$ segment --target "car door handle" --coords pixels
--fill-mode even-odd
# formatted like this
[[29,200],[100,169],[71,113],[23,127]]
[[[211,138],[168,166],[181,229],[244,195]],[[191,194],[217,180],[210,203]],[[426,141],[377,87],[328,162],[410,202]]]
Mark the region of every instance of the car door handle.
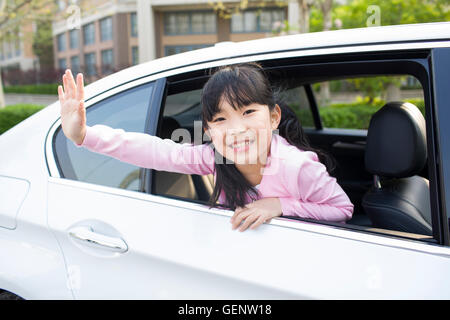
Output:
[[95,232],[91,227],[87,226],[78,226],[70,229],[69,231],[69,235],[76,240],[80,242],[89,246],[99,247],[104,248],[110,251],[121,253],[128,251],[128,247],[126,243],[123,239],[116,237],[112,237]]

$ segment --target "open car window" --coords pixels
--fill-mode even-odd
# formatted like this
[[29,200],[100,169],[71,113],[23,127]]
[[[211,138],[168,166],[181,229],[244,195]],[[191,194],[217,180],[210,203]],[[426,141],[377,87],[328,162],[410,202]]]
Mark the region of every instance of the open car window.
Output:
[[[345,224],[338,224],[308,219],[292,218],[294,220],[303,220],[353,230],[357,232],[367,232],[432,242],[436,240],[436,231],[434,225],[438,211],[436,194],[435,167],[432,146],[425,151],[426,162],[414,176],[427,186],[421,194],[427,195],[418,207],[428,209],[423,217],[419,211],[417,219],[427,227],[423,229],[407,228],[399,228],[394,214],[393,219],[394,223],[381,225],[367,211],[362,202],[374,186],[374,174],[367,170],[365,161],[368,126],[374,114],[389,102],[409,102],[418,110],[426,123],[424,129],[426,144],[430,145],[430,129],[429,125],[431,108],[430,89],[428,85],[428,71],[419,60],[426,60],[426,53],[419,52],[393,57],[386,53],[386,59],[363,54],[355,60],[353,56],[336,58],[335,62],[330,58],[294,59],[279,59],[267,61],[257,61],[265,68],[273,86],[279,90],[279,95],[296,113],[312,146],[331,154],[337,162],[336,171],[332,174],[350,198],[355,207],[353,218]],[[159,136],[170,137],[173,128],[186,128],[194,135],[194,121],[201,121],[201,89],[208,78],[208,70],[199,70],[188,74],[178,75],[168,79],[167,97],[163,106]],[[178,175],[170,178],[157,177],[154,182],[154,193],[196,202],[206,203],[214,188],[212,176],[208,177]],[[395,181],[396,177],[377,177],[382,184],[389,180]],[[384,199],[378,202],[382,207]],[[169,120],[173,127],[168,126]]]

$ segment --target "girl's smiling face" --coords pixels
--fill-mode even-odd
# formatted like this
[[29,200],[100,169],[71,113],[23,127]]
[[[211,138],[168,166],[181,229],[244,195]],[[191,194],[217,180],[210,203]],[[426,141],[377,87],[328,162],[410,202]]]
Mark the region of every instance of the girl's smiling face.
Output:
[[220,110],[213,116],[212,120],[207,122],[208,126],[207,132],[211,139],[217,152],[218,152],[226,159],[227,163],[234,163],[238,165],[258,164],[263,165],[266,163],[272,137],[272,130],[276,130],[281,119],[281,110],[277,104],[271,113],[268,107],[269,106],[255,103],[239,107],[235,109],[226,99],[221,99]]

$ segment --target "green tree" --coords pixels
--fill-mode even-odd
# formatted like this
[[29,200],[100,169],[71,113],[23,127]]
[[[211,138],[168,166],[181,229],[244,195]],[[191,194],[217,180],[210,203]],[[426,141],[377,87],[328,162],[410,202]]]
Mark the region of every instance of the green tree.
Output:
[[53,43],[52,26],[51,21],[46,20],[42,21],[38,21],[36,25],[36,32],[33,38],[32,46],[34,54],[38,57],[39,61],[40,68],[53,69],[54,61],[53,47]]
[[[20,31],[23,26],[32,22],[36,23],[37,28],[36,39],[33,40],[33,47],[36,51],[41,63],[48,64],[51,57],[54,51],[49,49],[51,32],[50,33],[51,23],[55,18],[59,19],[64,18],[68,20],[73,16],[73,12],[69,10],[63,11],[60,5],[62,2],[69,8],[70,0],[0,0],[0,44],[4,41],[13,42],[20,41],[24,39]],[[96,0],[89,1],[85,0],[81,0],[77,2],[77,7],[87,10],[95,9],[95,4]],[[5,107],[3,86],[0,71],[0,108]]]
[[[0,44],[4,41],[11,42],[19,42],[24,39],[20,31],[22,26],[32,21],[47,20],[51,20],[52,14],[57,8],[55,0],[0,0]],[[5,106],[3,86],[2,87],[1,71],[0,73],[0,109]]]
[[[393,0],[389,1],[381,0],[353,0],[344,5],[336,6],[333,10],[333,20],[339,20],[342,24],[343,29],[367,27],[369,18],[372,13],[368,11],[369,6],[379,6],[379,24],[384,26],[389,25],[408,24],[434,22],[445,21],[450,21],[450,2],[446,0]],[[355,80],[351,80],[357,89],[361,90],[368,99],[369,103],[373,103],[375,97],[379,96],[383,92],[389,89],[389,92],[397,92],[398,97],[401,80],[390,77],[378,77],[374,78],[367,78]]]
[[382,0],[353,0],[344,5],[336,6],[333,11],[333,18],[342,20],[342,27],[346,29],[351,28],[357,28],[366,27],[369,16],[367,9],[372,5],[378,6],[380,10],[380,25],[391,25],[406,24],[421,23],[445,21],[450,21],[450,2],[447,0],[392,0],[388,1]]

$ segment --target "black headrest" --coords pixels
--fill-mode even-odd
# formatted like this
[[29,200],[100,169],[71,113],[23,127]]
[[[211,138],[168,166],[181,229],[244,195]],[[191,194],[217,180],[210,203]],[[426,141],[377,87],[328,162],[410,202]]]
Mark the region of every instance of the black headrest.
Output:
[[389,102],[373,115],[371,119],[368,131],[367,142],[365,156],[365,165],[367,170],[373,174],[386,177],[396,177],[400,178],[413,176],[420,172],[423,168],[426,162],[427,157],[426,140],[426,127],[425,120],[419,109],[414,105],[410,103],[398,102]]

